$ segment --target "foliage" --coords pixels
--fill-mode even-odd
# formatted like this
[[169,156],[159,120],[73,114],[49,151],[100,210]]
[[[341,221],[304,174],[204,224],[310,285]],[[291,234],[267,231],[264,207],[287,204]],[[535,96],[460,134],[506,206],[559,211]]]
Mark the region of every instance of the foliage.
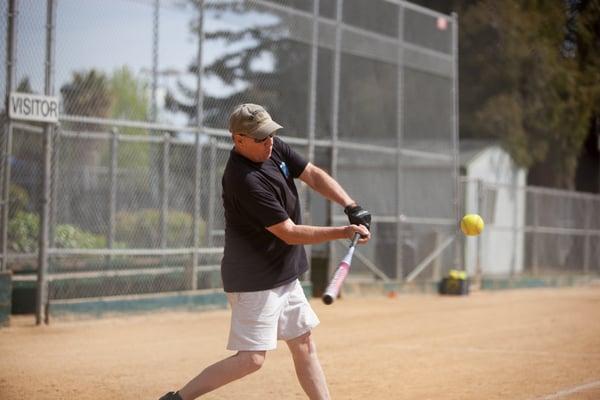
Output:
[[82,230],[71,225],[64,224],[56,226],[55,237],[56,248],[106,248],[107,244],[105,237],[101,235],[96,235]]
[[564,52],[565,32],[568,17],[564,3],[515,0],[501,3],[490,0],[483,0],[473,3],[468,1],[461,11],[460,47],[461,103],[461,137],[486,137],[499,139],[519,165],[530,168],[530,177],[544,176],[544,180],[530,183],[566,188],[573,188],[578,156],[589,130],[593,106],[592,96],[600,79],[600,68],[593,71],[581,67],[577,59]]
[[28,192],[24,188],[20,186],[15,184],[11,184],[9,188],[9,219],[15,217],[18,212],[25,212],[29,209],[30,205],[30,200]]
[[98,117],[105,117],[109,116],[112,105],[112,98],[107,76],[103,73],[94,69],[88,71],[76,72],[73,75],[72,81],[62,86],[60,91],[63,96],[63,101],[64,113],[68,115],[72,115]]
[[[26,253],[38,251],[38,238],[40,226],[40,220],[38,215],[21,211],[18,211],[13,218],[9,219],[8,230],[8,248],[12,251]],[[96,235],[68,224],[60,224],[56,226],[55,235],[55,246],[58,248],[106,248],[106,239],[101,235]]]
[[[119,241],[126,242],[130,247],[147,248],[156,247],[160,245],[160,214],[159,210],[153,209],[147,209],[134,212],[121,212],[116,215],[116,236]],[[193,220],[192,215],[183,212],[170,210],[168,213],[166,232],[167,238],[167,244],[171,246],[184,247],[192,245],[192,224]],[[205,234],[205,221],[199,220],[199,229],[200,241],[202,244]]]
[[27,253],[36,251],[38,244],[39,218],[37,215],[20,211],[16,213],[14,217],[8,221],[8,248],[13,251]]
[[[112,104],[112,97],[110,91],[108,78],[103,72],[92,69],[87,71],[74,72],[72,80],[61,87],[63,109],[65,115],[104,118],[108,117]],[[65,165],[66,174],[64,178],[68,181],[76,179],[68,175],[74,174],[85,165],[96,165],[101,156],[102,151],[106,148],[104,141],[96,139],[82,138],[68,139],[68,150],[60,153],[60,163]],[[78,131],[106,131],[107,128],[101,125],[90,123],[67,123],[63,124],[63,128]]]
[[[233,30],[223,29],[207,30],[204,36],[207,43],[215,43],[222,46],[222,50],[210,64],[203,67],[203,73],[206,78],[219,80],[228,89],[230,94],[222,96],[214,96],[204,93],[204,125],[222,128],[224,121],[232,106],[248,100],[264,105],[268,110],[286,123],[286,131],[288,135],[304,134],[307,130],[307,119],[306,111],[302,106],[295,109],[284,106],[297,103],[307,98],[307,91],[300,85],[285,85],[286,82],[307,82],[309,78],[306,62],[310,50],[308,46],[286,39],[287,27],[284,20],[267,10],[258,10],[250,4],[235,2],[197,2],[189,0],[191,7],[204,7],[204,13],[219,18],[224,14],[243,15],[249,11],[261,13],[264,18],[259,17],[247,19]],[[195,89],[180,81],[175,89],[170,89],[165,98],[166,108],[174,112],[181,112],[188,116],[191,125],[196,124],[197,110],[195,102]],[[187,71],[195,74],[199,67],[194,58]],[[191,24],[192,33],[197,33],[199,26],[195,23]],[[268,64],[265,68],[265,59],[269,60]]]
[[[134,74],[126,65],[112,72],[108,83],[110,92],[113,99],[110,114],[111,118],[145,121],[149,118],[149,107],[148,84],[146,81],[138,79]],[[123,128],[126,129],[133,129],[131,132],[123,131],[132,134],[143,134],[147,131],[137,128]]]
[[[114,71],[111,76],[108,83],[112,99],[112,105],[110,111],[110,117],[114,119],[121,119],[141,121],[147,121],[149,118],[149,104],[150,100],[147,93],[148,85],[146,81],[138,79],[128,67],[124,66]],[[140,167],[148,167],[150,160],[150,147],[149,143],[139,142],[119,142],[118,162],[119,168]],[[147,129],[128,127],[121,127],[118,132],[127,135],[148,135]],[[103,164],[108,165],[108,159],[110,154],[108,151],[103,154]]]

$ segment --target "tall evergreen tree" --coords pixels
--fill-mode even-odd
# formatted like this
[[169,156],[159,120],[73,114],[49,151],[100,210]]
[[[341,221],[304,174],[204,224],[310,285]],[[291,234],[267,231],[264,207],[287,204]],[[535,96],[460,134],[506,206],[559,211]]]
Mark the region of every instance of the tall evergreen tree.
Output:
[[[290,27],[276,13],[272,13],[265,9],[260,10],[244,2],[204,2],[202,12],[218,20],[224,13],[235,18],[253,11],[253,19],[244,21],[234,28],[205,31],[204,35],[206,42],[223,44],[222,51],[217,58],[203,68],[204,78],[217,78],[224,87],[230,87],[229,94],[220,96],[204,94],[204,125],[222,128],[233,105],[250,99],[254,102],[262,104],[281,119],[288,121],[291,129],[288,134],[301,134],[306,132],[306,106],[297,108],[296,112],[281,105],[301,102],[308,103],[307,94],[299,85],[290,84],[285,86],[286,82],[308,82],[307,58],[310,54],[308,46],[287,39],[287,31]],[[165,102],[168,110],[185,113],[191,123],[195,123],[197,111],[195,100],[195,89],[180,81],[176,88],[168,91]],[[197,73],[199,67],[195,60],[187,67],[190,73]],[[199,25],[194,19],[191,26],[193,32],[197,34]],[[198,8],[202,3],[191,1],[192,5],[200,12]]]

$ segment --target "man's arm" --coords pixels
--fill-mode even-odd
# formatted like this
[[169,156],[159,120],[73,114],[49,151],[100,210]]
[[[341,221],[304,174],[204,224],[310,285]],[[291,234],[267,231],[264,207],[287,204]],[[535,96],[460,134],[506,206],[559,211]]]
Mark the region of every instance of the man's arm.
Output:
[[355,232],[361,233],[361,238],[358,243],[364,243],[368,242],[370,235],[369,231],[363,226],[351,225],[336,227],[328,227],[305,225],[297,225],[289,218],[284,221],[266,228],[270,232],[289,245],[306,244],[315,244],[338,239],[352,239]]
[[323,170],[309,162],[302,173],[300,174],[299,179],[306,183],[311,188],[329,200],[339,204],[344,208],[350,205],[356,205],[356,203],[346,192],[339,183]]

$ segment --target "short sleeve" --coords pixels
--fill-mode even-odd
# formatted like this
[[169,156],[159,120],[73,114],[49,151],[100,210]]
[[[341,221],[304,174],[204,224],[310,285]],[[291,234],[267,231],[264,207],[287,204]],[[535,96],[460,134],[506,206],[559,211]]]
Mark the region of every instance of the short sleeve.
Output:
[[277,137],[275,137],[279,149],[291,173],[292,177],[297,178],[302,174],[308,163],[301,155],[294,150],[286,143],[282,140]]
[[261,226],[268,227],[287,220],[289,216],[272,191],[262,185],[260,181],[252,180],[246,184],[246,188],[240,189],[239,198],[241,208],[247,213],[247,217],[258,221]]

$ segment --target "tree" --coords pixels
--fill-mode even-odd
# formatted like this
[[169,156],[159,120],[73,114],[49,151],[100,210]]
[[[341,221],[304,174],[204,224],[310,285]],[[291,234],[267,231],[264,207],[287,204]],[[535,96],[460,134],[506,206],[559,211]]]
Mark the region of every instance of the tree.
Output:
[[582,85],[584,78],[580,73],[576,60],[565,56],[561,50],[567,18],[564,5],[556,3],[516,0],[502,3],[501,8],[498,2],[484,0],[464,9],[461,19],[460,66],[461,77],[477,77],[477,81],[461,79],[461,137],[486,137],[499,139],[518,164],[530,169],[529,183],[564,188],[573,188],[578,155],[586,136],[589,124],[590,111],[587,105],[587,91]]
[[[126,65],[114,71],[108,81],[108,87],[113,99],[111,103],[110,114],[110,118],[144,121],[149,120],[149,109],[148,82],[138,79]],[[131,131],[132,134],[139,134],[146,131]]]
[[600,192],[600,76],[600,5],[599,1],[583,0],[569,0],[569,6],[570,16],[567,34],[567,40],[578,62],[580,72],[583,77],[583,84],[587,89],[589,100],[589,104],[592,108],[588,133],[584,146],[580,154],[577,172],[577,189],[582,190]]
[[[60,90],[63,100],[63,113],[70,116],[93,117],[105,118],[109,117],[113,101],[107,76],[103,73],[94,69],[88,71],[74,72],[72,81],[62,86]],[[95,139],[83,138],[70,141],[69,151],[60,155],[65,160],[69,160],[78,164],[86,163],[97,164],[101,150],[101,142]],[[99,124],[77,122],[64,124],[63,128],[79,131],[100,131],[107,129]]]
[[[112,74],[108,81],[109,92],[112,99],[109,114],[112,119],[122,119],[140,121],[145,121],[149,120],[149,113],[150,105],[148,93],[148,83],[135,77],[131,70],[125,66],[115,70]],[[121,142],[119,147],[118,160],[118,164],[120,168],[134,167],[144,168],[148,168],[149,164],[149,158],[150,145],[147,143],[125,142]],[[130,135],[148,135],[147,129],[128,127],[120,127],[119,133]],[[104,164],[108,164],[108,158],[110,154],[107,150],[103,155]]]
[[[105,220],[101,213],[94,213],[89,211],[99,206],[104,207],[107,202],[100,200],[101,191],[98,184],[98,168],[103,152],[106,148],[105,141],[83,136],[63,138],[56,144],[59,150],[59,175],[58,184],[57,193],[60,199],[54,205],[57,209],[58,220],[62,222],[75,222],[79,226],[94,232],[106,231]],[[113,100],[110,91],[108,77],[102,72],[92,69],[87,71],[74,72],[71,81],[61,87],[63,110],[64,114],[71,116],[108,118]],[[76,132],[107,131],[106,127],[95,123],[74,122],[62,124],[62,129]]]
[[459,15],[460,85],[461,138],[480,137],[498,139],[520,165],[529,168],[529,184],[567,188],[573,188],[575,171],[586,136],[590,135],[598,114],[598,87],[600,83],[600,65],[598,61],[600,42],[600,5],[597,0],[567,0],[563,2],[549,2],[526,0],[512,0],[504,2],[485,0],[455,0],[451,2],[436,0],[418,0],[419,4],[444,12],[457,11]]
[[112,97],[110,91],[108,77],[103,73],[94,69],[88,71],[76,72],[73,75],[72,81],[64,85],[60,90],[63,97],[63,106],[65,115],[100,117],[108,117],[111,109],[112,101]]
[[[569,0],[580,8],[575,19],[566,6],[570,3],[521,0],[502,2],[490,0],[455,0],[451,3],[434,0],[420,0],[421,4],[446,12],[454,9],[459,13],[460,33],[459,47],[460,101],[460,138],[489,138],[498,140],[520,166],[530,168],[529,181],[533,184],[573,189],[578,156],[590,128],[597,89],[593,89],[600,80],[600,68],[593,62],[595,15],[599,3],[595,0]],[[287,82],[308,82],[307,60],[310,49],[286,39],[285,20],[255,17],[256,24],[238,29],[206,32],[206,41],[221,41],[226,44],[235,43],[234,50],[219,57],[204,68],[205,76],[218,77],[224,84],[243,88],[223,97],[205,97],[205,125],[222,127],[228,111],[233,104],[250,99],[264,104],[294,130],[285,134],[302,135],[306,132],[307,106],[291,109],[283,104],[306,104],[308,91],[299,89],[300,85],[283,85]],[[180,84],[177,93],[172,91],[167,96],[167,107],[173,111],[186,112],[193,124],[196,113],[193,89]],[[207,3],[205,12],[217,16],[224,13],[245,13],[250,8],[244,3]],[[577,57],[570,56],[565,50],[565,30],[570,24],[577,27]],[[367,114],[376,104],[344,103],[353,100],[347,96],[341,96],[340,110],[348,109]],[[369,85],[347,78],[342,85],[345,89],[353,85],[368,98]],[[378,118],[382,125],[371,130],[371,134],[394,129],[394,119]],[[394,102],[383,89],[379,93],[386,99],[381,107],[385,115],[393,114]],[[330,83],[318,81],[318,99],[330,99]],[[272,60],[271,70],[256,69],[262,56]],[[317,120],[317,130],[330,131],[329,119]],[[356,60],[345,60],[341,72],[357,67]],[[327,50],[320,49],[319,63],[328,58]],[[198,67],[193,62],[188,70],[195,73]],[[319,78],[325,70],[319,65]],[[380,71],[372,76],[383,76]]]
[[[249,100],[265,105],[269,111],[286,121],[287,135],[304,135],[307,130],[307,116],[308,92],[297,85],[285,85],[286,82],[308,82],[308,70],[306,61],[310,56],[310,46],[286,39],[287,27],[282,19],[267,10],[259,11],[246,3],[228,2],[204,2],[204,13],[219,19],[223,14],[242,15],[251,10],[259,14],[252,19],[251,23],[241,24],[238,30],[217,30],[205,32],[205,41],[223,43],[225,49],[232,44],[230,52],[225,51],[211,63],[203,68],[204,78],[218,78],[224,86],[233,88],[228,94],[211,96],[205,93],[204,102],[204,125],[221,128],[232,106],[238,103]],[[176,89],[169,90],[165,99],[167,109],[186,114],[192,124],[196,123],[195,88],[186,86],[183,82],[179,82]],[[190,73],[196,74],[199,67],[194,59],[187,68]],[[191,27],[194,33],[198,32],[197,21],[193,21]],[[301,105],[295,111],[284,105],[295,104]],[[191,1],[192,5],[200,12],[198,2]]]

